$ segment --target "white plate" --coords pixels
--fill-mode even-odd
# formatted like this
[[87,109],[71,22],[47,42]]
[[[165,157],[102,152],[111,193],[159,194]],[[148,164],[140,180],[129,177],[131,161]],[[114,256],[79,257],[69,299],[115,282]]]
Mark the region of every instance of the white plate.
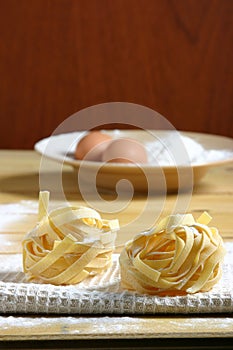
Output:
[[135,191],[145,192],[146,191],[175,191],[179,189],[187,189],[198,183],[210,167],[216,166],[233,161],[233,139],[222,136],[199,133],[156,130],[104,130],[102,131],[114,137],[127,137],[134,138],[143,143],[147,149],[149,162],[146,164],[135,164],[107,163],[88,161],[79,161],[74,158],[74,151],[78,141],[87,133],[84,131],[55,135],[41,140],[35,144],[35,150],[47,158],[52,159],[62,164],[70,165],[74,168],[79,170],[79,180],[93,183],[94,178],[97,187],[112,190],[116,190],[116,183],[120,180],[125,179],[131,182]]

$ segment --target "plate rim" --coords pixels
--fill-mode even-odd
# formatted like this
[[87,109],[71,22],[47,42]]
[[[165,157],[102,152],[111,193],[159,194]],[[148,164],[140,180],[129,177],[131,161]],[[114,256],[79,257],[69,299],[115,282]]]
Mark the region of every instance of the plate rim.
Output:
[[[77,169],[82,165],[84,165],[88,168],[97,168],[104,167],[105,171],[111,170],[112,169],[120,171],[135,172],[139,168],[154,171],[158,169],[161,169],[173,171],[178,168],[181,169],[190,168],[196,168],[194,169],[209,167],[219,166],[233,161],[233,153],[231,157],[214,161],[210,161],[205,163],[191,163],[188,165],[164,165],[158,166],[154,164],[140,163],[136,164],[120,163],[105,163],[97,161],[90,161],[84,160],[70,159],[66,156],[62,159],[58,157],[53,156],[43,151],[43,146],[41,145],[47,144],[50,138],[56,138],[60,136],[75,134],[79,134],[87,132],[87,130],[79,130],[76,131],[52,135],[48,136],[37,141],[34,145],[34,149],[36,152],[49,159],[61,163],[63,163]],[[175,130],[179,133],[184,136],[191,137],[193,140],[193,137],[205,137],[216,138],[233,142],[232,138],[226,136],[213,134],[196,132],[187,131],[183,131]],[[130,132],[134,131],[139,132],[141,131],[137,129],[104,129],[100,131],[111,134],[116,131],[123,132]],[[160,133],[158,132],[170,131],[168,130],[160,130],[148,129],[147,131],[155,132]]]

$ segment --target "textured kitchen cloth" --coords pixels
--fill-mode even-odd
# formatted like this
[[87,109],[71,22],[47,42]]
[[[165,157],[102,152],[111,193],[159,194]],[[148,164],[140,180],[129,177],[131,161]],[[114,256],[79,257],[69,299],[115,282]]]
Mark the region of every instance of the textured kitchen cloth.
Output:
[[151,314],[178,313],[182,314],[189,313],[228,313],[233,312],[233,243],[227,242],[225,245],[227,250],[223,270],[223,275],[221,280],[210,292],[202,293],[197,293],[192,295],[171,297],[165,297],[142,295],[132,292],[122,290],[120,286],[120,273],[119,269],[118,256],[114,254],[114,259],[112,268],[102,275],[91,278],[75,286],[56,286],[37,283],[28,283],[22,271],[22,254],[6,255],[1,257],[0,262],[0,312],[5,314],[14,313],[81,314]]

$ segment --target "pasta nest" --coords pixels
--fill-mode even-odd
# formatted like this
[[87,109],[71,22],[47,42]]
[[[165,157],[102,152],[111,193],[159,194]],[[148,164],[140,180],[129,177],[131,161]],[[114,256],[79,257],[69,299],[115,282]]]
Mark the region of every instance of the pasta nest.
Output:
[[70,206],[58,208],[48,213],[49,192],[45,191],[40,193],[39,204],[39,223],[25,238],[23,242],[23,268],[29,280],[37,280],[44,283],[49,283],[57,285],[70,284],[75,284],[80,282],[89,276],[103,272],[111,266],[112,262],[112,256],[116,235],[119,228],[118,220],[103,220],[98,212],[90,208]]
[[191,214],[182,215],[178,214],[169,216],[163,219],[155,229],[138,235],[131,241],[127,243],[120,256],[121,278],[121,283],[124,288],[142,293],[164,295],[175,295],[209,291],[219,280],[221,276],[221,265],[225,252],[223,245],[222,239],[216,228],[206,226],[212,219],[205,211],[196,222]]

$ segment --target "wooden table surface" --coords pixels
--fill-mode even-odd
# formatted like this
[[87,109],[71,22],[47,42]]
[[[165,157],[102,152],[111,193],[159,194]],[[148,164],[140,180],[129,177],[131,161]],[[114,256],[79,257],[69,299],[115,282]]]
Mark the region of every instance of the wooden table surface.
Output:
[[[233,319],[231,314],[221,315],[177,315],[135,316],[75,316],[13,315],[0,315],[0,338],[3,342],[12,341],[52,340],[73,341],[98,341],[111,338],[117,342],[121,339],[154,339],[188,339],[192,338],[194,342],[200,338],[233,338]],[[232,224],[233,212],[233,164],[229,163],[220,167],[212,168],[194,190],[186,209],[196,217],[204,211],[208,211],[213,218],[212,224],[218,227],[225,241],[233,240],[233,234]],[[12,151],[2,150],[0,154],[0,204],[16,203],[25,200],[37,201],[39,188],[39,176],[40,156],[33,151]],[[141,214],[146,199],[144,195],[140,194],[134,196],[130,205],[119,213],[120,221],[125,228],[120,238],[121,245],[141,229],[146,228],[146,221],[150,222],[153,212],[157,214],[156,203],[159,203],[159,197],[151,198],[152,204],[148,213],[143,213],[143,222],[137,219]],[[13,254],[21,251],[21,240],[27,230],[35,224],[36,219],[33,215],[30,219],[12,223],[11,229],[6,231],[0,229],[1,254]],[[74,174],[69,167],[64,167],[63,174],[63,183],[67,200],[73,203],[86,205],[77,189]],[[161,214],[163,216],[169,213],[174,208],[177,197],[176,193],[168,196]],[[48,161],[46,171],[48,183],[52,183],[56,173],[56,164],[52,161]],[[113,199],[113,194],[105,193],[103,197],[107,200]],[[127,230],[127,225],[130,221],[131,231]],[[110,345],[100,345],[99,346],[110,348]],[[146,341],[143,347],[149,346]],[[179,194],[185,198],[186,194]]]

